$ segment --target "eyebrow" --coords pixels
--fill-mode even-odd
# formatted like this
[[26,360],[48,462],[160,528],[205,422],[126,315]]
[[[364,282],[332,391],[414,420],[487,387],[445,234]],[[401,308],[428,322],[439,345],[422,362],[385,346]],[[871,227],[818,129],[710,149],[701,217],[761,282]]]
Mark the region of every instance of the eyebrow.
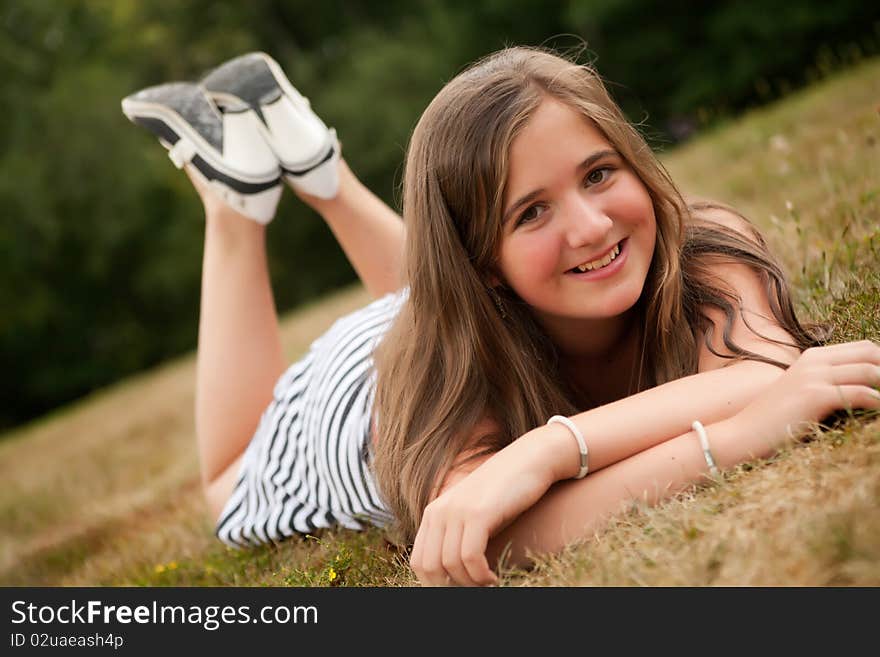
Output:
[[[517,209],[530,202],[536,197],[543,193],[543,188],[539,188],[519,198],[506,210],[502,216],[502,224],[506,224]],[[605,157],[619,155],[617,151],[612,149],[606,149],[592,153],[576,167],[580,170],[589,168],[598,161]]]

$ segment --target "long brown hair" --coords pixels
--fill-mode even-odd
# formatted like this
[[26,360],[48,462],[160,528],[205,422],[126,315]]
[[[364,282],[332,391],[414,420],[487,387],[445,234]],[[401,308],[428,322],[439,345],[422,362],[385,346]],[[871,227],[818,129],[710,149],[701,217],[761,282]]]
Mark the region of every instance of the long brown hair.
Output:
[[374,408],[379,432],[373,443],[373,472],[384,500],[397,520],[397,540],[412,542],[434,486],[464,448],[478,422],[489,416],[501,429],[481,437],[486,451],[498,450],[556,414],[577,414],[572,388],[560,372],[555,346],[538,324],[529,307],[508,287],[489,289],[501,238],[501,219],[511,143],[546,96],[565,102],[594,124],[639,177],[652,197],[658,233],[653,259],[638,306],[644,342],[652,347],[644,356],[640,390],[697,372],[698,338],[712,325],[699,309],[707,304],[721,308],[728,319],[723,341],[736,357],[765,359],[735,346],[728,334],[735,318],[736,300],[708,276],[707,256],[722,255],[746,263],[759,272],[768,286],[774,317],[793,335],[800,349],[816,343],[817,336],[797,323],[784,277],[757,232],[753,240],[713,223],[692,219],[708,206],[689,207],[639,132],[628,122],[593,69],[540,49],[520,47],[504,49],[474,64],[447,84],[427,107],[415,129],[409,145],[403,189],[403,217],[407,227],[406,276],[410,294],[374,356],[378,382]]

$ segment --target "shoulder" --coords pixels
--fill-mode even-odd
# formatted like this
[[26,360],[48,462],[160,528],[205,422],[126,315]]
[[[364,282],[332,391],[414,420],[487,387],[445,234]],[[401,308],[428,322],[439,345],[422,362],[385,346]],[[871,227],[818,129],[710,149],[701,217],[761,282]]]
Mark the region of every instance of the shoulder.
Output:
[[778,321],[773,311],[772,289],[766,277],[754,263],[758,260],[766,260],[768,266],[772,266],[769,253],[758,229],[741,214],[729,206],[709,201],[689,202],[692,225],[709,227],[747,241],[753,256],[748,261],[730,255],[731,251],[720,252],[707,258],[705,271],[712,278],[710,282],[729,294],[734,307],[734,315],[730,317],[718,306],[707,304],[701,308],[702,314],[710,320],[708,341],[701,344],[699,359],[699,371],[722,367],[733,362],[729,357],[733,355],[726,343],[725,336],[738,346],[766,357],[783,362],[791,362],[799,352],[790,333]]
[[688,209],[690,213],[691,225],[715,228],[721,228],[724,232],[734,233],[753,242],[757,242],[763,245],[763,240],[757,228],[742,214],[732,207],[719,202],[708,200],[689,200]]
[[688,202],[691,227],[709,229],[714,233],[712,239],[704,234],[703,239],[712,244],[711,248],[701,250],[706,258],[707,273],[724,287],[733,286],[733,291],[754,292],[763,287],[759,263],[764,262],[768,266],[775,268],[775,263],[758,228],[742,214],[730,206],[714,201],[702,200]]

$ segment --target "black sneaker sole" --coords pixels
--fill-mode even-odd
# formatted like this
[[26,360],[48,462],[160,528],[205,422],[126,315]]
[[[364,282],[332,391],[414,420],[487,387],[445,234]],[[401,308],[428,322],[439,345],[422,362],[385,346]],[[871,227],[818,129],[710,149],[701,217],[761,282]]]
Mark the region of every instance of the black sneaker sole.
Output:
[[[209,182],[215,180],[223,183],[232,189],[243,194],[253,194],[273,188],[280,183],[280,177],[270,181],[259,183],[246,182],[230,176],[215,168],[199,155],[195,154],[190,162]],[[160,119],[148,117],[131,118],[132,122],[145,128],[158,137],[165,147],[169,149],[177,143],[180,137],[169,125]]]
[[[219,150],[222,146],[222,127],[212,125],[213,119],[222,120],[219,116],[212,117],[213,110],[205,98],[198,98],[204,92],[193,85],[174,83],[144,90],[123,99],[122,110],[130,120],[153,133],[167,149],[173,148],[185,133],[196,151],[190,161],[206,179],[219,181],[241,194],[253,194],[272,188],[280,183],[280,170],[278,176],[261,178],[221,169]],[[191,120],[184,118],[179,111],[187,113]]]

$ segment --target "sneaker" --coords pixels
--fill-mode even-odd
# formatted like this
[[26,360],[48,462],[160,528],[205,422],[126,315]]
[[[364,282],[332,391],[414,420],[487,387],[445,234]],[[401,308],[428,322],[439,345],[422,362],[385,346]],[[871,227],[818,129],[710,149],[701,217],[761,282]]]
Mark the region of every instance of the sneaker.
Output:
[[151,131],[169,152],[169,157],[179,169],[192,163],[191,170],[200,177],[231,207],[245,216],[265,225],[273,218],[282,192],[281,171],[277,159],[261,135],[260,121],[253,112],[223,114],[200,85],[182,82],[173,82],[144,89],[122,99],[122,112],[134,123]]
[[312,111],[309,101],[293,87],[275,60],[261,52],[252,52],[228,61],[206,74],[200,82],[225,112],[239,111],[243,108],[255,112],[262,120],[266,140],[280,162],[284,176],[296,190],[325,199],[334,198],[338,189],[338,170],[339,148],[335,131],[331,129]]

